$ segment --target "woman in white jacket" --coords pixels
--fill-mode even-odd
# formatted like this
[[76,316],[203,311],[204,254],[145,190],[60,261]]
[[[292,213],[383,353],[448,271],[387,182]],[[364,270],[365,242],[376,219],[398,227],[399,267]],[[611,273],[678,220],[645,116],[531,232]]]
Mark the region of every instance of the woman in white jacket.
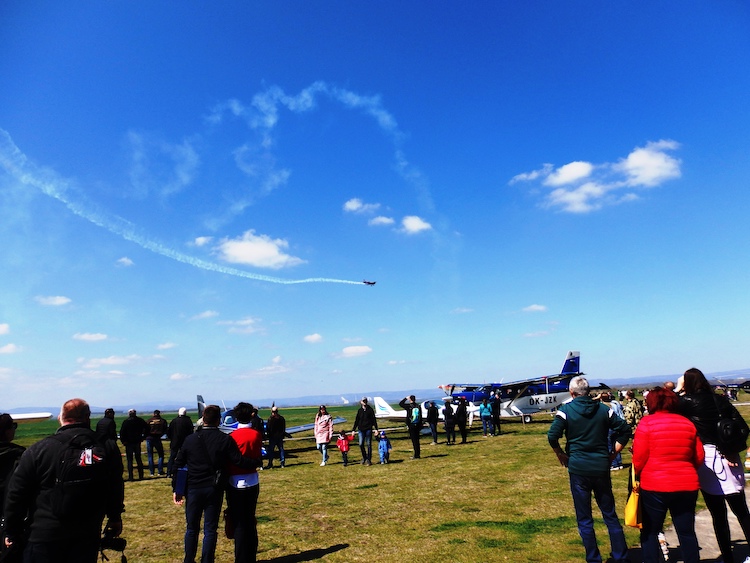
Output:
[[333,435],[333,418],[327,411],[325,406],[321,405],[315,418],[314,431],[317,447],[321,451],[322,459],[320,466],[325,466],[329,457],[327,447]]

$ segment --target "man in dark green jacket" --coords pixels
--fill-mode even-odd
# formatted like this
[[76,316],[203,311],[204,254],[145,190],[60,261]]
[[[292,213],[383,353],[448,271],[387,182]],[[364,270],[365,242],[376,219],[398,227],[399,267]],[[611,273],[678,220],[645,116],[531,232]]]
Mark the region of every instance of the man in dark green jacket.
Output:
[[[631,436],[630,426],[606,406],[593,400],[589,395],[589,384],[585,378],[579,376],[572,379],[568,388],[573,400],[560,406],[548,433],[548,439],[561,464],[568,468],[570,484],[579,531],[586,551],[586,563],[602,563],[594,531],[591,500],[593,494],[601,512],[609,534],[614,563],[628,563],[627,547],[622,527],[616,513],[610,474],[611,459],[624,448]],[[614,451],[608,451],[607,438],[610,428],[613,432]],[[563,435],[566,439],[565,452],[558,444]]]

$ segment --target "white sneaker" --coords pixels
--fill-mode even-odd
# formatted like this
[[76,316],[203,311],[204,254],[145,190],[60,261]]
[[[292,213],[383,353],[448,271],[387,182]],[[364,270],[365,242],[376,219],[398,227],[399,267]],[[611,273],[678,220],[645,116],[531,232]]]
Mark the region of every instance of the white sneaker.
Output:
[[326,462],[324,461],[320,463],[320,466],[325,466],[326,464]]
[[743,563],[750,563],[750,556],[746,557],[746,558]]

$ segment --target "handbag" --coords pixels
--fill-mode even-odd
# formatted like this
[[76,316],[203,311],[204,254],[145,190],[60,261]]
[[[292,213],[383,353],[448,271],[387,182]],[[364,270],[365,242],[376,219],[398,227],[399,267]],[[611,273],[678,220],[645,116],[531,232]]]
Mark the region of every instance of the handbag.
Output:
[[723,412],[716,394],[712,393],[713,398],[719,415],[719,419],[716,425],[717,435],[717,441],[716,445],[720,452],[725,455],[730,455],[739,453],[747,449],[747,440],[750,433],[750,429],[735,407],[725,399],[725,407]]
[[642,528],[642,517],[640,503],[640,485],[639,481],[636,477],[634,466],[631,463],[630,480],[630,493],[627,499],[625,507],[625,525],[636,528]]

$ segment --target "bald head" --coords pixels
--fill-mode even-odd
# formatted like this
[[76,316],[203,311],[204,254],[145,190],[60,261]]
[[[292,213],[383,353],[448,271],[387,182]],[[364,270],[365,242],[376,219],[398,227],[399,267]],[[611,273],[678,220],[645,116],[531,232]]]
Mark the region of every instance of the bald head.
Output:
[[58,418],[61,425],[64,425],[76,423],[84,423],[89,424],[91,412],[88,404],[85,400],[78,398],[74,398],[65,402],[62,407]]

